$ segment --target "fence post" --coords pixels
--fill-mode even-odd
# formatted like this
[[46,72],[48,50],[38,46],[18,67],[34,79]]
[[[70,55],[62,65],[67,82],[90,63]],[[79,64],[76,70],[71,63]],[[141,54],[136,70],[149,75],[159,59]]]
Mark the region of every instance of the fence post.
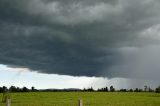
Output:
[[6,102],[6,106],[11,106],[11,99],[9,99],[7,98]]
[[83,103],[81,99],[79,99],[79,101],[78,106],[83,106]]

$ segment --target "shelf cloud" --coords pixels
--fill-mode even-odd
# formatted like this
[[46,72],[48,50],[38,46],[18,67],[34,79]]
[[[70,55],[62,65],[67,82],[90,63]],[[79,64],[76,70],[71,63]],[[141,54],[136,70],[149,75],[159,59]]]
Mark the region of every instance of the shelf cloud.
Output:
[[114,77],[153,79],[159,79],[160,69],[160,12],[159,14],[160,4],[159,0],[145,0],[141,1],[137,0],[0,0],[0,64],[4,64],[10,67],[23,67],[28,68],[33,71],[36,71],[40,73],[79,76],[92,76],[113,78]]

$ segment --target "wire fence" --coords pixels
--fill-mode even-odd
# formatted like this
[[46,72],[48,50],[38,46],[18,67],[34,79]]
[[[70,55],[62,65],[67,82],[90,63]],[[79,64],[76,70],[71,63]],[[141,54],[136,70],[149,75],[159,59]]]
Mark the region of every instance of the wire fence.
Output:
[[[83,103],[82,99],[80,99],[76,102],[78,103],[69,104],[65,104],[65,106],[84,106]],[[7,98],[3,104],[3,106],[12,106],[12,102],[10,98]],[[60,106],[57,104],[52,104],[52,106]],[[31,105],[25,105],[26,106],[35,106],[33,102],[33,105],[29,104]],[[18,106],[24,106],[23,104],[19,104]],[[45,106],[45,104],[41,104],[40,106]]]

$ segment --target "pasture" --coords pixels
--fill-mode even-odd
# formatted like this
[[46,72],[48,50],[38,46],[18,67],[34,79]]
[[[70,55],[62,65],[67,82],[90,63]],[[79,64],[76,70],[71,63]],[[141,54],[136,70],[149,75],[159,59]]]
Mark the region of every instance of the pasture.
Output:
[[[81,99],[83,100],[83,106],[160,106],[160,94],[156,93],[138,92],[140,93],[134,92],[30,92],[28,93],[13,93],[11,94],[12,98],[12,105],[10,106],[78,106],[78,100]],[[0,106],[5,106],[5,104],[0,101]],[[2,94],[0,94],[0,99],[2,99]]]

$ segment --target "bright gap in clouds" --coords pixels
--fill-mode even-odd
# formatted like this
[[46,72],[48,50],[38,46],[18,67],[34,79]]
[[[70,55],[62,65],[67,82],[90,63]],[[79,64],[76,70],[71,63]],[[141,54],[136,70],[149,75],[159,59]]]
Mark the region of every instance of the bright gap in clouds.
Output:
[[23,68],[10,68],[6,66],[1,64],[0,67],[0,86],[5,86],[9,87],[12,85],[20,87],[26,86],[26,87],[30,88],[33,86],[37,88],[38,89],[57,88],[59,89],[68,88],[81,88],[79,89],[87,88],[92,86],[95,90],[96,89],[108,86],[106,87],[110,87],[112,84],[116,89],[127,88],[127,89],[132,88],[137,88],[135,87],[143,88],[144,85],[146,85],[150,86],[154,88],[158,86],[157,85],[158,81],[153,80],[155,81],[150,80],[146,81],[142,80],[138,80],[139,83],[138,84],[136,79],[114,78],[110,79],[107,78],[97,77],[86,77],[84,76],[80,77],[76,77],[64,75],[48,74],[43,74],[35,72],[31,72],[29,69]]

